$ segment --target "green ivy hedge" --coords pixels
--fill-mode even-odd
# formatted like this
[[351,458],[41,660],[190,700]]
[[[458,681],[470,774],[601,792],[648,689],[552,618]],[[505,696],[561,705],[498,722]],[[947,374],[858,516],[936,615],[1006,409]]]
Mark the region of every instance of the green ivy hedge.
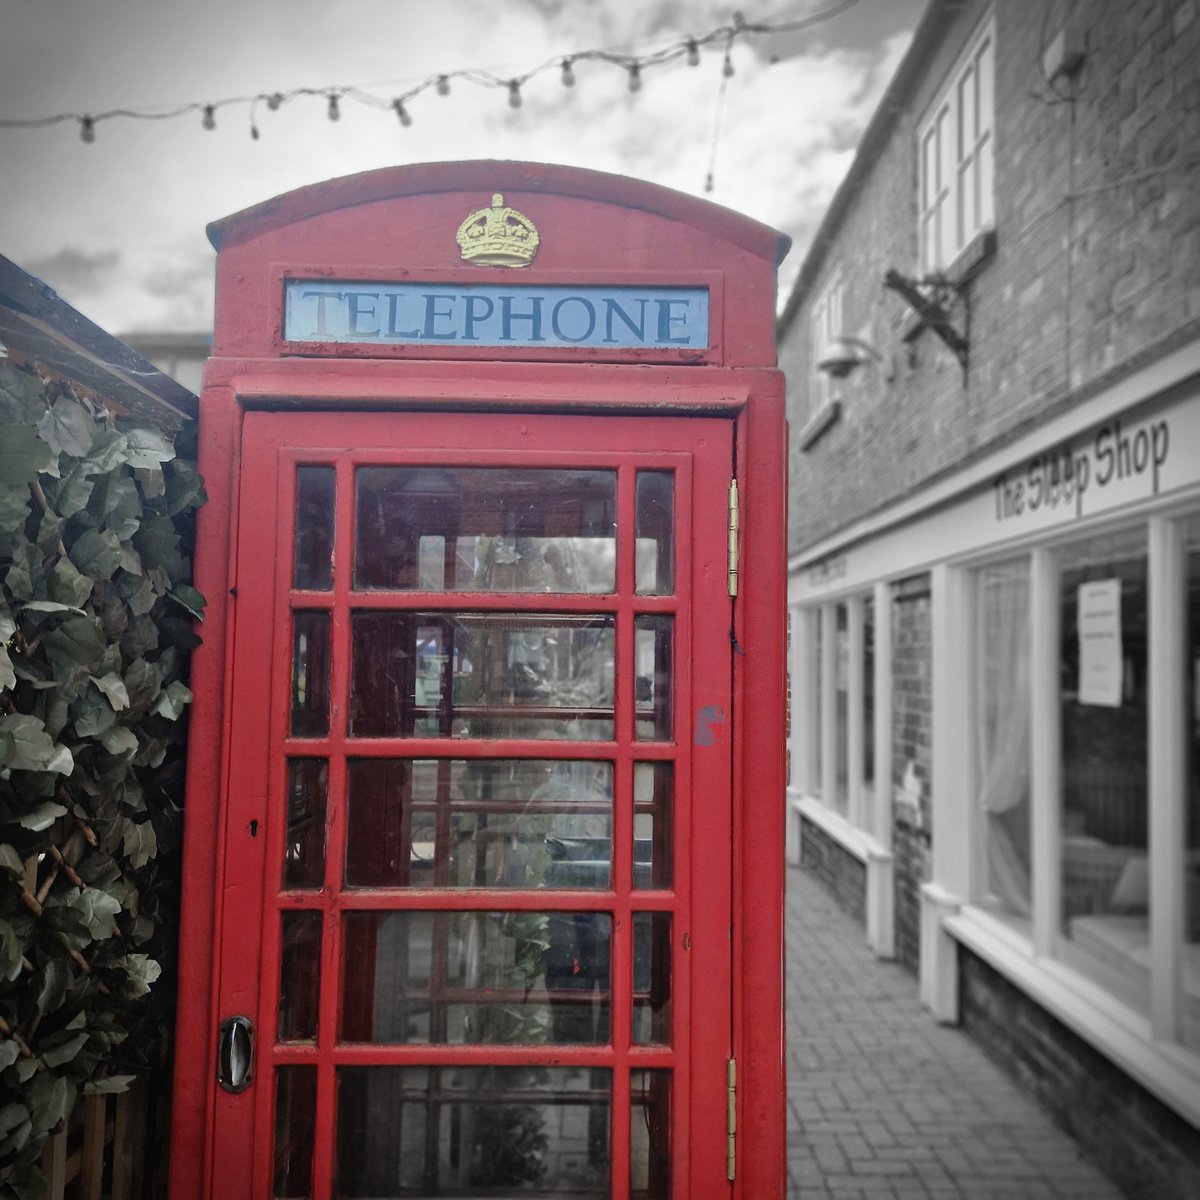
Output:
[[38,1164],[43,1142],[67,1119],[81,1093],[123,1090],[136,1075],[165,1064],[174,993],[173,966],[177,926],[185,716],[191,695],[183,680],[205,601],[190,584],[189,538],[195,509],[205,500],[201,478],[160,431],[133,427],[64,382],[9,363],[0,363],[0,1196],[37,1197],[44,1187]]

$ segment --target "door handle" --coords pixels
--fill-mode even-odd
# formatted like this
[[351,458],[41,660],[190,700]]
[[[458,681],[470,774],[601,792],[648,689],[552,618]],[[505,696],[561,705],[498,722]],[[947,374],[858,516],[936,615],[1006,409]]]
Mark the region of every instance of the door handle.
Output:
[[253,1023],[247,1018],[239,1015],[227,1018],[220,1025],[217,1072],[218,1083],[227,1092],[237,1094],[249,1087],[252,1081]]

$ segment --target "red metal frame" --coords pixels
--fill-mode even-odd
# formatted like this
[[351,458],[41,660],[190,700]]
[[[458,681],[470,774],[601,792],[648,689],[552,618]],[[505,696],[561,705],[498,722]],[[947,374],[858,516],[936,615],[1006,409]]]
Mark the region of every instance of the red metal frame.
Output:
[[[741,595],[707,607],[689,653],[703,646],[696,693],[675,708],[676,739],[690,739],[697,708],[724,706],[716,741],[731,753],[727,790],[733,807],[699,806],[690,835],[677,829],[676,846],[688,844],[705,870],[724,860],[729,886],[695,888],[700,904],[716,903],[730,923],[734,961],[725,1001],[716,1000],[723,1032],[698,1028],[692,1090],[672,1117],[675,1135],[695,1153],[676,1180],[675,1196],[782,1200],[785,1184],[782,978],[785,424],[770,332],[775,240],[740,218],[658,189],[580,172],[515,164],[455,164],[390,172],[303,191],[264,212],[232,218],[219,229],[217,357],[210,361],[203,400],[200,460],[211,499],[201,514],[196,556],[198,584],[210,599],[203,646],[194,659],[184,913],[171,1193],[175,1200],[213,1196],[213,1165],[229,1153],[223,1129],[251,1129],[242,1112],[251,1096],[269,1133],[267,1055],[259,1055],[259,1083],[239,1097],[214,1087],[217,1021],[235,1010],[268,1013],[278,976],[277,938],[260,943],[262,921],[246,921],[247,885],[278,859],[279,833],[266,814],[267,796],[280,794],[243,712],[272,712],[280,730],[289,689],[264,669],[234,676],[234,649],[251,641],[259,663],[280,616],[261,592],[287,597],[287,554],[276,554],[276,490],[265,481],[255,426],[304,432],[289,439],[351,449],[360,439],[344,417],[315,410],[354,410],[382,430],[397,423],[387,412],[436,413],[452,444],[494,448],[496,423],[510,423],[561,462],[573,429],[589,431],[585,453],[635,454],[675,439],[687,416],[706,416],[731,433],[743,497]],[[421,206],[421,228],[447,202],[453,211],[495,187],[523,212],[552,199],[557,229],[580,225],[606,253],[548,259],[539,266],[586,281],[613,277],[686,283],[685,271],[719,271],[725,283],[718,356],[702,366],[638,365],[635,353],[617,363],[363,359],[323,346],[324,358],[282,358],[263,309],[281,279],[271,264],[311,262],[342,279],[376,252],[376,235],[354,208],[363,204]],[[724,1058],[732,1048],[739,1066],[737,1179],[724,1182]],[[459,266],[434,255],[401,258],[385,245],[378,277],[442,279]],[[416,1061],[530,1061],[530,1047],[422,1047]],[[628,1029],[632,961],[618,954],[613,963],[612,1029]],[[438,893],[438,907],[515,907],[513,895]],[[232,940],[254,969],[248,981],[219,973],[217,948]],[[571,1062],[612,1062],[615,1048],[571,1047]],[[609,893],[573,893],[569,904],[615,911]],[[595,597],[558,598],[542,611],[596,610]],[[617,863],[632,844],[631,811],[614,829]],[[724,560],[704,566],[702,590],[724,585]],[[269,1147],[259,1154],[254,1198],[269,1184]],[[658,1048],[633,1047],[629,1054],[649,1066],[668,1061]],[[475,595],[437,598],[437,606],[490,607]],[[614,1151],[614,1195],[620,1195],[628,1146]],[[523,743],[524,751],[568,758],[564,745]],[[670,906],[666,895],[638,893],[638,910]],[[319,1134],[319,1173],[332,1154],[332,1130]],[[705,486],[724,493],[729,473],[704,470]],[[373,1047],[341,1047],[346,1061],[380,1055]],[[331,1034],[335,1007],[322,995],[322,1034]],[[337,987],[338,963],[325,961],[326,992]],[[317,1105],[332,1112],[328,1070]],[[259,417],[257,409],[302,411],[305,415]],[[622,247],[655,246],[626,263]],[[612,1104],[628,1111],[628,1078]],[[434,747],[404,738],[406,756]],[[291,1046],[280,1054],[296,1062],[311,1052]],[[632,652],[628,620],[618,654]],[[485,752],[454,742],[455,757]],[[355,909],[387,902],[355,895]],[[632,713],[632,696],[618,695],[618,708]],[[690,972],[709,995],[713,978]],[[659,601],[641,597],[638,611],[652,611]],[[249,821],[260,821],[261,836],[246,837]],[[286,671],[287,652],[276,653],[276,671]],[[697,1124],[699,1112],[719,1112],[720,1118]],[[628,512],[632,475],[620,500]],[[742,652],[731,652],[730,624]],[[318,902],[292,897],[291,908]]]

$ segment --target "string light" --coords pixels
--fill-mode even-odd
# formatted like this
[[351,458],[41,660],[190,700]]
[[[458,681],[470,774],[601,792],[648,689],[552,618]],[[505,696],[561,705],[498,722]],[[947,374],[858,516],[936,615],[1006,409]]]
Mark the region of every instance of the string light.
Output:
[[406,108],[402,100],[397,99],[392,103],[401,125],[406,128],[411,127],[413,123],[413,118]]
[[118,109],[86,114],[64,112],[37,118],[1,118],[0,128],[43,128],[65,121],[76,121],[83,142],[94,143],[98,121],[119,118],[162,121],[200,111],[202,129],[215,130],[215,111],[220,107],[241,103],[250,107],[250,132],[253,140],[260,140],[254,109],[260,101],[272,112],[300,97],[325,97],[328,117],[332,122],[341,119],[340,100],[349,99],[376,109],[392,109],[405,126],[406,104],[428,89],[448,96],[451,79],[463,79],[476,86],[507,90],[509,107],[522,107],[522,85],[548,70],[559,70],[562,87],[571,88],[576,84],[576,68],[581,62],[625,70],[630,92],[641,89],[643,71],[650,66],[664,66],[677,61],[693,67],[700,64],[702,50],[710,45],[725,46],[721,75],[723,85],[734,73],[732,51],[736,38],[793,33],[830,20],[858,4],[861,0],[830,0],[825,7],[793,21],[747,22],[741,12],[733,12],[731,22],[700,36],[690,34],[663,48],[635,56],[602,49],[581,50],[557,56],[513,78],[498,77],[486,71],[473,69],[433,73],[403,95],[403,102],[349,86],[330,88],[301,87],[288,91],[261,92],[255,95],[222,98],[212,103],[186,103],[174,108]]

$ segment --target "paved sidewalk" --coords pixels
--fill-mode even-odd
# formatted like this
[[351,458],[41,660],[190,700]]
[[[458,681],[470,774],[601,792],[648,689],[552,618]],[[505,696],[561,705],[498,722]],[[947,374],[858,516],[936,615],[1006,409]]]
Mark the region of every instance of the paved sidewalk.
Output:
[[1121,1192],[1080,1155],[1078,1147],[959,1030],[937,1025],[920,1006],[915,978],[898,966],[875,959],[866,946],[862,927],[842,912],[812,877],[793,867],[788,872],[787,951],[788,1051],[788,1156],[790,1200],[877,1200],[884,1198],[926,1198],[1119,1200]]

